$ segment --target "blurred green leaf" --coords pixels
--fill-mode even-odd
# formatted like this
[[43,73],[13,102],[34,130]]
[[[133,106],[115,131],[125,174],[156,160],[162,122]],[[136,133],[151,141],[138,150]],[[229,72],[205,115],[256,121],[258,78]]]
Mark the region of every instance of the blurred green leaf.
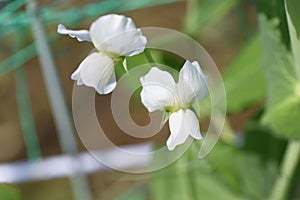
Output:
[[279,21],[275,19],[269,21],[264,15],[260,15],[259,20],[260,23],[261,39],[263,47],[263,62],[266,74],[268,90],[267,93],[267,109],[270,109],[280,103],[288,97],[294,95],[296,90],[297,80],[296,69],[293,62],[291,54],[286,49],[281,42],[280,37],[280,33],[276,27]]
[[238,1],[236,0],[213,0],[215,1],[207,0],[189,0],[188,3],[188,10],[186,18],[185,25],[184,29],[187,34],[194,37],[198,35],[201,30],[205,27],[214,23],[220,19],[231,10]]
[[[266,89],[266,85],[265,76],[261,60],[261,44],[259,40],[258,36],[257,36],[247,42],[240,52],[226,70],[223,75],[223,82],[225,87],[226,93],[227,112],[237,112],[241,111],[247,107],[252,105],[256,103],[260,100],[264,98]],[[200,111],[202,117],[208,115],[211,111],[210,98],[209,96],[198,104]],[[222,85],[218,85],[215,89],[217,91],[222,91]]]
[[292,26],[295,28],[296,33],[296,37],[299,38],[300,36],[300,22],[299,18],[300,12],[299,14],[300,6],[300,1],[296,0],[285,0],[286,4],[286,14],[288,14],[290,18],[290,21],[288,20],[289,27]]
[[[188,172],[188,166],[187,157],[183,156],[174,163],[167,167],[152,174],[154,179],[151,184],[152,193],[155,200],[159,200],[172,199],[172,200],[193,199],[192,192],[189,183]],[[164,155],[160,155],[160,158],[155,158],[159,160],[164,159]]]
[[275,180],[276,175],[277,167],[273,161],[264,162],[264,160],[260,158],[259,154],[254,153],[250,151],[240,151],[242,150],[226,144],[219,143],[219,148],[215,148],[212,152],[209,158],[211,159],[214,164],[215,168],[215,172],[214,173],[223,184],[227,186],[235,195],[241,197],[238,199],[259,199],[264,200],[268,195],[269,191],[265,188],[269,188],[273,185],[269,183],[269,179]]
[[[257,155],[261,161],[261,163],[264,167],[264,173],[262,174],[263,180],[261,184],[261,192],[264,196],[268,197],[272,189],[278,173],[279,169],[279,165],[281,162],[287,143],[285,140],[275,137],[267,126],[263,125],[257,121],[251,121],[246,128],[245,133],[245,142],[243,148],[243,150],[249,153]],[[251,169],[250,165],[246,166]]]
[[21,200],[21,196],[19,192],[15,187],[4,184],[0,184],[0,199],[3,200]]
[[[233,200],[244,199],[238,189],[239,185],[238,175],[239,173],[238,166],[236,162],[238,158],[235,153],[235,149],[231,146],[218,143],[208,157],[203,160],[199,160],[196,153],[192,154],[191,161],[192,165],[194,166],[190,172],[192,174],[190,177],[193,189],[195,190],[197,195],[195,199],[212,199]],[[208,165],[210,170],[204,171],[203,169],[203,165]],[[234,160],[229,159],[234,157]]]
[[230,65],[227,70],[223,75],[223,79],[226,91],[227,101],[227,112],[238,112],[242,110],[246,107],[254,103],[263,98],[265,91],[265,79],[262,65],[261,60],[261,45],[258,37],[255,37],[245,45],[245,46]]
[[286,0],[286,12],[289,30],[291,40],[291,44],[293,55],[298,72],[298,80],[300,80],[300,1],[298,0]]
[[253,153],[259,155],[259,156],[262,160],[266,162],[271,161],[275,161],[275,160],[279,163],[284,153],[285,148],[287,143],[286,141],[280,138],[276,137],[272,134],[270,129],[265,125],[261,124],[258,120],[260,119],[255,119],[257,120],[249,122],[245,130],[245,142],[243,148],[245,151]]
[[269,110],[265,115],[263,119],[265,123],[270,125],[276,132],[279,135],[287,138],[300,139],[300,126],[299,122],[300,116],[300,98],[295,96],[296,97],[292,97],[288,98],[284,101],[275,107]]
[[[200,160],[198,158],[198,149],[191,147],[181,158],[171,165],[157,172],[153,173],[152,185],[153,199],[175,199],[182,194],[182,188],[190,188],[191,192],[187,194],[192,194],[191,196],[187,196],[184,200],[203,199],[241,200],[250,199],[263,200],[267,198],[269,192],[277,173],[277,162],[271,159],[263,160],[259,155],[254,152],[249,152],[235,147],[220,141],[214,148],[212,152],[205,158]],[[268,145],[270,141],[265,141],[264,145]]]
[[280,40],[280,33],[276,27],[279,21],[275,19],[268,21],[265,15],[260,15],[259,19],[262,43],[263,45],[263,60],[267,81],[267,92],[266,111],[263,118],[263,122],[269,125],[273,128],[274,132],[281,136],[288,138],[300,138],[300,124],[297,122],[300,118],[300,105],[299,84],[296,66],[293,61],[292,57]]
[[284,6],[284,0],[255,0],[258,7],[259,14],[260,13],[266,15],[269,20],[275,18],[277,18],[279,21],[277,25],[276,25],[279,29],[281,34],[280,35],[281,39],[288,48],[290,45],[289,34],[286,17]]

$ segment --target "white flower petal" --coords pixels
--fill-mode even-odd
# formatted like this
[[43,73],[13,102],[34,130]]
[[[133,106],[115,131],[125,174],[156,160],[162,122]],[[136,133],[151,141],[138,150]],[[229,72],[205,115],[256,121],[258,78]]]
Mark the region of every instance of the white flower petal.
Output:
[[188,107],[196,101],[199,101],[204,98],[207,94],[208,90],[207,85],[208,87],[208,80],[207,76],[203,73],[197,61],[196,61],[192,63],[188,61],[186,61],[179,73],[179,79],[178,84],[179,92],[181,99],[181,103],[183,107]]
[[80,72],[81,68],[79,68],[83,65],[81,65],[75,70],[77,71],[73,72],[72,76],[71,74],[71,79],[77,81],[77,85],[83,85],[83,82],[80,76]]
[[103,94],[107,94],[113,91],[113,90],[116,86],[116,79],[114,69],[114,63],[112,59],[100,53],[92,53],[82,61],[82,62],[76,71],[73,73],[71,78],[78,81],[77,82],[78,84],[82,84],[95,88],[98,93]]
[[143,87],[141,94],[141,100],[144,106],[147,108],[149,112],[152,112],[156,110],[163,110],[167,107],[169,107],[177,104],[178,100],[176,88],[176,84],[173,78],[168,72],[164,71],[161,70],[156,67],[153,67],[146,75],[140,78],[140,81]]
[[99,18],[94,22],[92,24],[90,28],[90,32],[92,40],[95,46],[100,52],[104,52],[112,56],[121,56],[119,55],[128,56],[132,56],[140,53],[144,51],[147,42],[146,38],[142,35],[141,30],[136,28],[131,18],[120,15],[113,14],[109,14]]
[[79,41],[87,41],[91,42],[92,41],[90,37],[90,34],[88,30],[70,30],[66,29],[64,25],[60,24],[59,23],[57,30],[57,31],[59,34],[63,34],[67,35],[66,34],[73,38],[75,38]]
[[190,109],[184,110],[180,109],[180,110],[174,113],[172,113],[169,119],[169,126],[171,134],[170,135],[167,141],[167,146],[169,150],[173,150],[176,146],[184,143],[190,134],[193,138],[198,139],[202,139],[202,137],[200,131],[199,122],[196,116],[193,111],[189,110]]

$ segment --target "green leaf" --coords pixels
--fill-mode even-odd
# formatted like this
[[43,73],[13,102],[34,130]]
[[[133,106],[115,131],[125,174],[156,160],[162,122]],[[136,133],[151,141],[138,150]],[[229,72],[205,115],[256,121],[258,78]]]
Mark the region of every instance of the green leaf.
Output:
[[299,117],[298,111],[299,111],[300,100],[299,83],[296,66],[293,61],[291,53],[287,51],[287,50],[280,40],[280,33],[277,28],[278,20],[274,19],[269,21],[263,14],[259,18],[260,29],[261,33],[261,38],[263,46],[263,60],[267,81],[267,88],[266,111],[263,118],[263,122],[273,128],[274,132],[281,136],[288,138],[300,139],[300,124],[298,123]]
[[[218,143],[213,150],[206,159],[210,166],[212,170],[211,172],[207,174],[202,172],[198,170],[197,173],[200,176],[207,176],[207,180],[210,184],[204,188],[204,192],[208,198],[204,198],[206,199],[243,199],[239,189],[240,185],[239,180],[239,168],[238,170],[239,155],[236,154],[236,150],[233,146],[227,145],[223,143]],[[202,178],[202,180],[197,177],[196,179],[197,187],[206,184]],[[234,160],[228,159],[234,157]],[[214,190],[219,192],[215,193],[213,192]],[[198,196],[200,197],[201,193],[199,192]]]
[[289,17],[288,22],[289,27],[293,26],[295,29],[296,33],[296,37],[299,38],[300,36],[300,19],[299,21],[300,13],[300,1],[298,0],[285,0],[286,6],[286,13]]
[[[184,199],[181,195],[184,193],[189,195],[185,198],[186,200],[199,199],[211,199],[234,200],[242,200],[253,199],[264,200],[268,196],[270,183],[270,180],[274,180],[277,174],[277,167],[276,163],[269,159],[263,160],[260,156],[253,152],[246,152],[233,146],[220,141],[214,148],[212,152],[205,158],[200,160],[198,158],[198,149],[193,146],[177,161],[170,166],[153,173],[151,184],[152,188],[152,197],[157,200],[172,199]],[[162,159],[167,159],[162,155],[157,155]],[[263,145],[269,145],[268,141]]]
[[15,187],[4,184],[0,184],[0,199],[7,200],[21,200],[21,196],[19,192]]
[[300,98],[299,96],[297,97],[291,97],[287,99],[274,108],[269,110],[265,115],[263,119],[263,123],[270,124],[272,128],[276,131],[276,133],[284,136],[290,138],[296,139],[300,139],[300,126],[299,122],[300,116]]
[[[185,199],[187,200],[192,199],[192,193],[189,182],[188,173],[188,167],[187,156],[183,156],[174,163],[167,167],[161,170],[154,172],[152,176],[151,188],[153,199],[158,200],[164,200],[168,199],[177,200],[181,200]],[[159,155],[162,157],[155,159],[167,159],[163,155]]]
[[275,160],[279,163],[280,160],[284,153],[285,148],[287,143],[286,141],[280,138],[276,137],[272,134],[270,129],[265,125],[261,124],[258,120],[260,119],[256,119],[255,121],[252,121],[248,123],[246,128],[245,129],[245,140],[243,148],[245,151],[257,154],[264,162],[268,162],[270,160]]
[[[251,121],[247,126],[245,132],[245,140],[243,150],[247,152],[252,154],[256,154],[259,158],[264,167],[264,172],[262,176],[263,180],[261,183],[261,190],[260,190],[265,197],[269,196],[279,171],[279,165],[281,161],[284,154],[287,143],[286,140],[276,137],[272,134],[267,126],[263,125],[257,121]],[[250,167],[248,164],[247,166],[249,169]]]
[[276,27],[279,21],[275,19],[274,20],[268,21],[264,15],[260,15],[259,19],[260,25],[261,35],[261,39],[263,46],[263,62],[265,70],[267,81],[267,109],[271,109],[272,107],[286,99],[288,96],[295,95],[297,83],[297,78],[296,69],[294,65],[292,57],[285,47],[281,42],[280,37],[280,33]]
[[245,46],[230,65],[227,70],[223,75],[223,79],[226,91],[227,101],[227,108],[228,112],[238,112],[242,110],[246,107],[254,103],[263,98],[265,91],[265,79],[262,65],[261,60],[261,45],[258,37],[255,37],[245,45]]
[[[227,112],[239,112],[247,107],[252,105],[262,99],[265,95],[266,88],[265,77],[263,68],[261,60],[261,44],[258,35],[249,41],[245,45],[240,52],[226,70],[223,75],[223,81],[225,88],[226,92],[226,96]],[[201,112],[201,116],[207,116],[211,112],[210,103],[210,95],[202,101],[197,105]],[[222,90],[222,86],[218,85],[215,89],[217,90]]]
[[266,15],[268,19],[270,19],[277,18],[279,21],[277,25],[277,26],[279,29],[281,34],[281,38],[285,45],[285,46],[289,47],[290,43],[289,37],[289,33],[287,23],[285,11],[284,6],[284,0],[256,0],[256,5],[257,3],[259,13],[262,14]]
[[285,0],[286,4],[285,9],[286,7],[286,12],[289,30],[291,41],[291,45],[294,59],[297,67],[298,75],[298,80],[300,80],[300,1],[298,0]]

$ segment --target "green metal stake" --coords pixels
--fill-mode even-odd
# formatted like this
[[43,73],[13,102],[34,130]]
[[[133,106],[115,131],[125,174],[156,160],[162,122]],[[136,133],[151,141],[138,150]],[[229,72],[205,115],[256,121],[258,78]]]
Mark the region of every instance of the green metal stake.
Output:
[[32,163],[36,162],[34,161],[39,161],[41,157],[41,153],[35,125],[31,108],[30,99],[28,89],[27,81],[25,71],[23,68],[19,68],[19,69],[15,71],[16,96],[17,100],[19,115],[22,131],[24,140],[26,147],[28,160]]
[[[18,108],[20,123],[25,144],[27,153],[27,157],[30,163],[38,162],[41,158],[41,152],[39,143],[37,135],[37,132],[32,111],[31,103],[30,98],[28,87],[28,82],[26,77],[26,73],[23,67],[21,67],[15,71],[14,76],[15,74],[15,81],[16,97]],[[12,52],[17,52],[22,45],[24,40],[24,33],[20,34],[15,34],[14,37],[15,38],[13,47]],[[18,59],[13,59],[12,62],[14,64],[18,63]]]

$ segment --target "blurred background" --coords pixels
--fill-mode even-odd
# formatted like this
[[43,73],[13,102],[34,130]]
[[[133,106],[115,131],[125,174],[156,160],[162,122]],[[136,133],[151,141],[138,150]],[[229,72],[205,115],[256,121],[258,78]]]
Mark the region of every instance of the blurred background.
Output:
[[[296,47],[299,37],[299,15],[300,4],[291,0],[291,23],[287,19],[288,8],[282,0],[106,0],[99,1],[55,0],[26,1],[22,0],[0,0],[0,127],[0,200],[36,200],[40,199],[51,200],[95,199],[144,200],[237,199],[300,199],[300,187],[298,158],[300,149],[298,144],[300,129],[298,124],[300,107],[299,77],[297,77],[297,59],[300,55]],[[89,154],[76,133],[71,115],[73,82],[70,78],[71,74],[93,48],[90,43],[81,43],[69,37],[56,34],[57,25],[61,23],[72,29],[88,29],[93,20],[108,13],[118,13],[132,18],[137,27],[164,27],[182,32],[196,40],[205,48],[215,62],[222,74],[227,96],[227,114],[224,129],[220,140],[211,153],[204,159],[199,160],[197,154],[197,145],[192,145],[184,155],[169,167],[155,172],[143,174],[129,174],[110,169],[93,159]],[[167,124],[158,135],[148,139],[139,139],[131,137],[121,131],[115,123],[110,109],[111,95],[96,95],[96,109],[104,129],[109,131],[109,138],[117,145],[139,149],[148,148],[150,142],[163,145],[170,134]],[[147,110],[142,106],[137,92],[131,102],[131,115],[137,124],[146,125],[149,121]],[[183,61],[170,55],[153,52],[156,61],[179,69]],[[201,129],[204,134],[210,121],[208,112],[200,118]],[[143,54],[127,62],[130,69],[137,63],[147,62]],[[144,163],[124,162],[123,165],[134,168],[150,164],[152,159]],[[109,156],[109,147],[102,145],[99,149],[108,150]],[[118,78],[126,72],[118,70]],[[53,66],[57,70],[50,71]],[[71,165],[79,166],[79,170]]]

